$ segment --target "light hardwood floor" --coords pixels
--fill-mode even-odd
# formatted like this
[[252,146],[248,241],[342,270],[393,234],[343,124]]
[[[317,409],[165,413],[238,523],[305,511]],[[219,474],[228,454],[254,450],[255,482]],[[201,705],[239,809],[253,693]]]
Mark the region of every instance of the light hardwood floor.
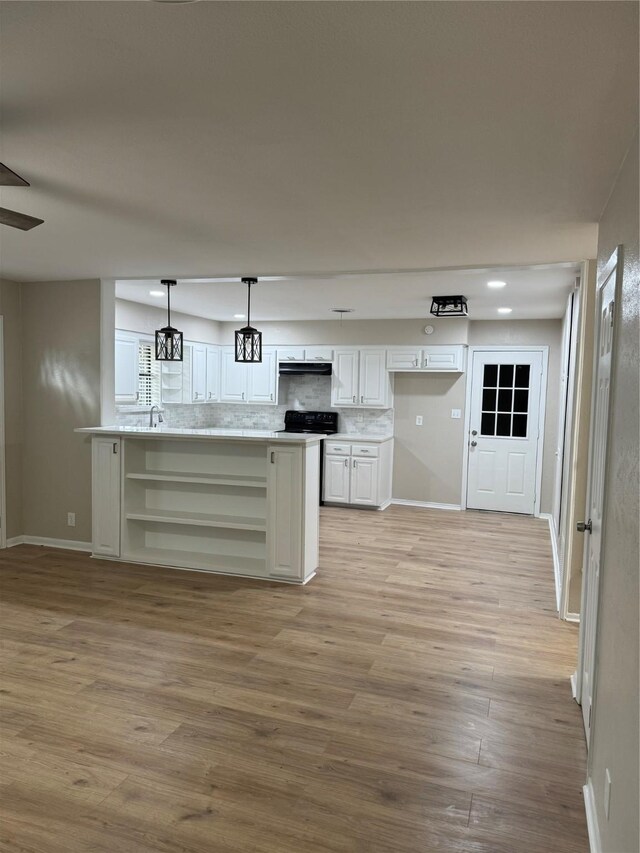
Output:
[[2,751],[0,850],[15,853],[403,853],[582,853],[588,849],[581,789],[585,774],[585,751],[579,711],[570,694],[568,678],[575,667],[577,630],[556,618],[547,523],[524,517],[392,507],[383,513],[323,508],[321,572],[306,588],[91,560],[87,555],[24,545],[0,553],[3,652],[1,697]]

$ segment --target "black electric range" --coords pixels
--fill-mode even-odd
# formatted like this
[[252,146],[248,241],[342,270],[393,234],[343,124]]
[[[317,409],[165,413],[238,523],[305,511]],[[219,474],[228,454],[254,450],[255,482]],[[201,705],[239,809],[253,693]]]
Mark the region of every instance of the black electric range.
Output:
[[[331,435],[338,433],[338,412],[326,412],[291,410],[287,410],[285,414],[285,429],[278,432],[305,434]],[[322,506],[324,464],[323,463],[324,453],[324,442],[320,442],[320,469],[319,473],[320,487],[319,502]]]

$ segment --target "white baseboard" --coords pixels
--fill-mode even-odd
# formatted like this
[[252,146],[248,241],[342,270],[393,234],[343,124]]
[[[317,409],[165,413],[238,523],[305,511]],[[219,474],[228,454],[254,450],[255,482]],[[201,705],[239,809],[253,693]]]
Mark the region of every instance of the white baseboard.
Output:
[[566,621],[576,623],[580,623],[580,615],[581,614],[577,613],[570,612],[566,614],[565,619]]
[[602,847],[600,838],[594,794],[590,778],[583,787],[583,794],[584,798],[590,849],[591,853],[602,853]]
[[61,549],[88,552],[92,552],[92,544],[89,542],[85,542],[74,540],[68,540],[25,535],[11,538],[7,543],[7,547],[12,547],[23,544],[42,546]]
[[551,541],[554,571],[556,602],[558,613],[560,612],[561,596],[561,572],[557,538],[553,516],[548,513],[540,513],[539,517],[548,521],[550,536]]
[[461,511],[461,506],[459,505],[443,503],[415,501],[402,499],[392,499],[390,504],[426,508],[453,511]]

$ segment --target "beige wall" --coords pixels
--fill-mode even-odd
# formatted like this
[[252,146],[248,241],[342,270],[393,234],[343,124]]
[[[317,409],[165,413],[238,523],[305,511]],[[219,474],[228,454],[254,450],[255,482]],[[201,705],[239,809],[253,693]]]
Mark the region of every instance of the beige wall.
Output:
[[[115,305],[115,327],[119,329],[154,335],[156,330],[165,326],[167,321],[166,306],[166,299],[163,307],[155,307],[116,298]],[[216,321],[172,311],[171,324],[183,332],[185,340],[214,344],[221,343],[220,332],[221,324]]]
[[22,382],[21,286],[17,283],[0,279],[0,313],[3,317],[4,348],[5,460],[6,501],[6,534],[8,539],[22,535],[23,531],[22,502],[22,455],[23,451]]
[[[596,656],[597,666],[590,755],[588,772],[593,786],[603,853],[636,853],[640,847],[638,824],[639,778],[639,496],[638,489],[639,461],[640,267],[639,248],[638,139],[636,135],[600,223],[597,265],[602,268],[617,245],[622,243],[624,267],[621,300],[617,308],[609,446],[609,464],[606,476],[604,532]],[[606,819],[603,806],[606,767],[612,778],[610,818]]]
[[[34,283],[22,284],[24,424],[23,498],[24,535],[91,541],[91,471],[90,444],[86,436],[75,434],[73,428],[98,424],[100,415],[100,281],[83,281]],[[68,527],[66,515],[70,511],[76,513],[76,528]]]

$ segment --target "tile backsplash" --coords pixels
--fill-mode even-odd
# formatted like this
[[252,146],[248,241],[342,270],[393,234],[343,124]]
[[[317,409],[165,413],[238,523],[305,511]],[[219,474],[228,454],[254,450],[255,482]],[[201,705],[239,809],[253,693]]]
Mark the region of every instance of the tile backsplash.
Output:
[[[166,425],[181,428],[228,427],[238,429],[256,429],[275,430],[283,428],[285,411],[289,409],[326,411],[331,409],[331,379],[327,376],[302,375],[298,376],[284,376],[280,377],[278,406],[218,403],[188,404],[163,404]],[[367,409],[338,409],[340,433],[393,434],[393,410]],[[116,421],[119,425],[142,426],[148,424],[148,414],[117,412]]]

